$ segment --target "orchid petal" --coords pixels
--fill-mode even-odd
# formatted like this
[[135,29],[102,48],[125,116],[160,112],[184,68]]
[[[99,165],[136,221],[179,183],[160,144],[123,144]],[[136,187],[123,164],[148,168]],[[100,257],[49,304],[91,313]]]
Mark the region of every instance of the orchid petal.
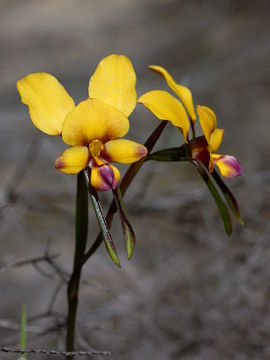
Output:
[[129,126],[129,121],[120,111],[98,99],[87,99],[76,106],[74,110],[68,114],[64,123],[62,136],[64,142],[72,146],[87,145],[93,140],[99,140],[103,142],[124,136],[128,132]]
[[142,145],[133,141],[128,140],[124,139],[114,140],[110,141],[105,144],[103,153],[101,154],[110,162],[116,162],[120,163],[129,164],[133,163],[139,160],[147,155],[147,149]]
[[214,163],[219,169],[222,176],[230,178],[242,175],[243,170],[242,167],[236,158],[232,156],[226,155],[212,154],[213,161]]
[[217,124],[216,120],[216,116],[213,110],[208,107],[204,106],[197,105],[196,109],[203,132],[206,138],[208,143],[210,142],[210,138],[212,133],[213,133],[216,128]]
[[210,136],[209,146],[210,146],[211,151],[217,151],[220,146],[222,142],[224,131],[224,129],[222,129],[216,128],[212,133]]
[[151,65],[149,69],[160,75],[164,78],[168,85],[175,93],[180,99],[184,105],[192,121],[195,122],[196,120],[196,116],[194,108],[193,100],[191,91],[186,87],[182,85],[176,83],[173,78],[163,67],[159,66]]
[[141,96],[138,100],[139,103],[141,103],[149,109],[155,116],[161,120],[167,120],[171,122],[175,126],[180,128],[184,137],[184,138],[187,143],[187,139],[189,127],[189,122],[187,114],[183,106],[179,101],[166,91],[159,90],[155,90],[147,93]]
[[100,191],[106,191],[110,189],[116,189],[119,184],[120,180],[120,173],[118,169],[114,166],[110,164],[94,167],[92,167],[91,172],[91,186],[97,190]]
[[136,105],[137,94],[136,93],[136,75],[131,61],[125,56],[112,54],[100,61],[96,70],[90,80],[89,85],[89,98],[97,98],[114,107],[119,110],[128,117],[134,109]]
[[29,106],[29,111],[32,122],[37,128],[49,135],[60,135],[62,131],[63,123],[66,116],[75,106],[74,101],[55,77],[47,73],[34,73],[26,76],[17,82],[17,88],[23,103]]
[[89,162],[89,152],[87,147],[81,146],[76,146],[70,148],[66,150],[56,159],[55,164],[55,168],[60,171],[67,174],[76,174],[87,167]]

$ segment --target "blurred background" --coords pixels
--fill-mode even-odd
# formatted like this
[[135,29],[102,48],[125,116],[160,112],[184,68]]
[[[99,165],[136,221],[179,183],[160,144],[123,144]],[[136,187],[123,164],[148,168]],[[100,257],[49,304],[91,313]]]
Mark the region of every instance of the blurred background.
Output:
[[[112,53],[126,54],[133,61],[138,80],[138,96],[151,89],[166,89],[164,81],[146,68],[150,63],[165,66],[177,81],[190,86],[196,103],[209,106],[216,111],[219,126],[226,130],[220,153],[235,155],[244,167],[244,174],[241,178],[227,181],[239,202],[245,227],[234,222],[234,232],[229,238],[225,233],[217,209],[204,184],[190,164],[147,163],[128,192],[125,202],[138,238],[135,253],[131,261],[127,261],[118,217],[114,222],[112,233],[119,251],[122,268],[118,270],[108,256],[103,244],[84,268],[79,303],[77,349],[95,349],[112,351],[111,359],[124,360],[154,359],[158,360],[173,359],[270,359],[270,221],[269,166],[270,134],[269,116],[270,110],[270,1],[226,0],[215,1],[145,0],[84,0],[10,1],[0,0],[0,155],[1,159],[0,188],[1,249],[0,258],[0,345],[18,346],[18,325],[22,304],[27,304],[29,317],[28,332],[28,347],[65,349],[63,324],[66,308],[65,275],[71,271],[74,242],[74,207],[76,176],[68,176],[54,170],[54,160],[66,148],[60,139],[44,135],[32,125],[26,107],[22,105],[16,90],[16,81],[31,72],[44,71],[54,74],[77,102],[87,97],[88,81],[100,59]],[[131,117],[130,137],[143,143],[159,122],[140,104]],[[155,148],[181,145],[182,140],[176,130],[168,126]],[[96,221],[90,208],[89,244],[95,239],[97,232]],[[53,266],[46,261],[34,263],[31,259],[44,258],[48,252],[53,255]],[[112,195],[106,193],[101,199],[106,210]],[[12,354],[2,354],[0,359],[16,359]],[[29,360],[46,357],[29,355]]]

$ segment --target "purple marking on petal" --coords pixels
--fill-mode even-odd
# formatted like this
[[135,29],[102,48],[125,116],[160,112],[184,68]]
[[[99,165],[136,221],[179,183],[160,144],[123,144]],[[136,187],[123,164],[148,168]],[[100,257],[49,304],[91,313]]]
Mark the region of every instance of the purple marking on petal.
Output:
[[99,167],[99,172],[104,182],[108,184],[111,187],[114,181],[114,173],[113,171],[109,165],[104,165]]
[[65,163],[63,161],[61,156],[59,157],[55,160],[55,169],[56,169],[58,170],[63,168],[64,166],[65,168]]
[[101,191],[99,192],[104,192],[111,189],[111,186],[108,184],[104,182],[101,183],[103,184],[100,184],[97,188],[96,186],[96,190]]
[[116,177],[113,170],[111,166],[109,165],[103,165],[98,168],[98,170],[102,180],[102,182],[99,187],[99,191],[106,191],[110,189],[111,189],[115,190],[119,184],[120,178],[118,179],[117,175]]
[[146,156],[148,152],[146,148],[147,147],[141,146],[139,146],[138,149],[138,154],[140,157],[144,157]]
[[243,168],[239,162],[234,156],[226,155],[221,155],[219,158],[213,159],[215,164],[216,163],[220,162],[222,163],[229,168],[227,169],[225,177],[232,178],[236,176],[241,176],[243,172]]
[[230,166],[231,170],[231,171],[228,176],[232,177],[237,176],[241,176],[243,172],[243,169],[241,165],[235,157],[231,156],[224,156],[224,162]]

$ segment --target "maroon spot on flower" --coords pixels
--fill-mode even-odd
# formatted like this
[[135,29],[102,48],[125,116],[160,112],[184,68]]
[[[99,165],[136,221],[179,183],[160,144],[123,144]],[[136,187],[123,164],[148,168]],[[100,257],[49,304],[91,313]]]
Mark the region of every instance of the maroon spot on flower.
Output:
[[207,141],[205,137],[203,136],[202,136],[191,140],[189,143],[191,154],[192,159],[199,161],[205,165],[207,168],[209,165],[210,159],[210,155]]
[[115,177],[115,175],[113,169],[108,165],[101,165],[98,170],[100,175],[102,179],[101,185],[100,186],[99,191],[105,191],[111,189],[115,190],[117,187],[119,183],[119,179]]
[[139,146],[138,149],[138,155],[142,158],[146,156],[148,152],[146,148],[147,147],[141,146]]
[[201,149],[200,151],[193,155],[193,158],[198,161],[199,161],[208,167],[210,160],[210,155],[208,149]]
[[65,163],[63,162],[61,157],[60,157],[56,159],[55,162],[55,169],[59,170],[60,169],[61,169],[65,167]]

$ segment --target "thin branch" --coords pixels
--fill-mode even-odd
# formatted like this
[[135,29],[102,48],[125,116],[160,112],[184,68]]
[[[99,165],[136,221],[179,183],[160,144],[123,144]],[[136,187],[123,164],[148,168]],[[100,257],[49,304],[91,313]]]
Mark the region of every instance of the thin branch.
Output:
[[0,274],[3,273],[8,270],[15,267],[19,267],[28,265],[32,265],[40,274],[51,279],[52,275],[40,268],[40,263],[44,262],[50,265],[50,266],[55,272],[63,281],[67,283],[69,275],[66,271],[65,271],[57,264],[55,260],[60,255],[56,254],[50,254],[46,251],[44,255],[42,256],[35,257],[28,259],[16,261],[11,262],[0,268]]
[[10,353],[25,354],[23,353],[30,354],[36,354],[53,355],[72,356],[70,357],[83,356],[107,356],[111,355],[111,353],[107,351],[80,351],[74,352],[76,351],[68,352],[53,350],[41,349],[35,348],[23,350],[21,349],[14,349],[3,346],[1,347],[0,348],[0,352]]
[[68,283],[69,273],[63,270],[54,260],[55,259],[50,256],[45,255],[46,261],[54,270],[59,277],[65,282]]
[[50,273],[42,269],[42,268],[39,263],[33,263],[33,266],[36,271],[42,276],[47,277],[45,278],[52,279],[53,277],[54,276]]
[[[0,328],[5,329],[18,331],[20,329],[20,325],[18,321],[8,320],[4,319],[0,319]],[[30,333],[37,333],[39,334],[43,332],[44,330],[44,328],[40,326],[36,325],[28,325],[27,331]]]
[[58,294],[59,293],[61,289],[64,284],[64,282],[61,278],[55,289],[53,293],[49,302],[48,308],[47,312],[49,313],[47,314],[52,314],[53,310]]
[[[0,274],[10,269],[10,268],[24,266],[29,265],[33,265],[40,262],[44,262],[48,260],[47,259],[45,255],[37,257],[23,260],[16,261],[12,261],[5,265],[0,268]],[[55,258],[59,256],[60,255],[53,254],[55,255],[49,255],[53,258]]]

